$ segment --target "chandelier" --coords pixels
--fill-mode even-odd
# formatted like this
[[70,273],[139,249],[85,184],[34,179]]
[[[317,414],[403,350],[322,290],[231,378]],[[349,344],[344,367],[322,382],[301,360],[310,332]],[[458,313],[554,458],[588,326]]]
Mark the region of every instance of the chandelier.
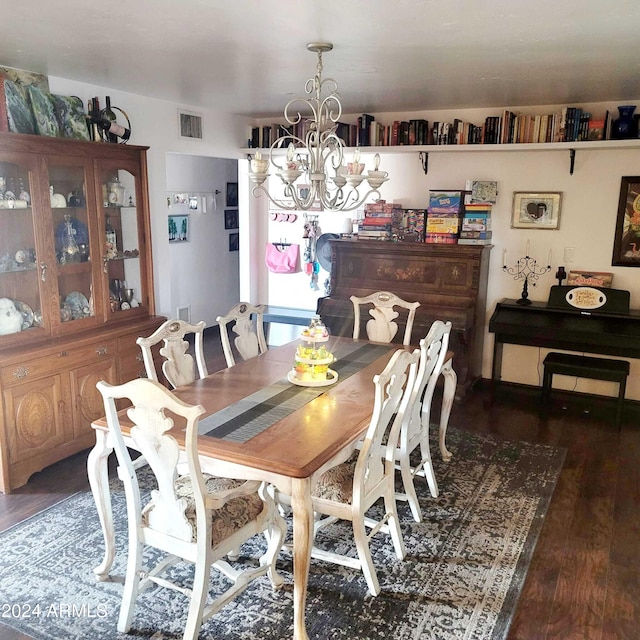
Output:
[[[379,188],[388,178],[388,173],[379,170],[380,156],[375,153],[373,170],[364,172],[365,164],[360,162],[360,150],[355,148],[352,162],[345,163],[345,152],[344,143],[336,134],[337,124],[342,114],[342,107],[337,90],[337,82],[330,78],[322,79],[322,54],[333,49],[332,43],[315,42],[307,45],[308,50],[317,53],[318,59],[315,76],[307,80],[305,87],[306,98],[295,98],[288,102],[284,109],[284,117],[289,126],[288,132],[275,140],[269,149],[268,161],[258,150],[251,160],[249,178],[253,185],[253,195],[258,197],[263,191],[277,207],[287,210],[302,210],[315,209],[339,211],[350,211],[360,206],[372,195],[380,198]],[[283,197],[272,195],[264,184],[268,177],[270,165],[284,185]],[[296,185],[297,180],[308,188],[298,189]],[[304,133],[298,133],[304,127]]]

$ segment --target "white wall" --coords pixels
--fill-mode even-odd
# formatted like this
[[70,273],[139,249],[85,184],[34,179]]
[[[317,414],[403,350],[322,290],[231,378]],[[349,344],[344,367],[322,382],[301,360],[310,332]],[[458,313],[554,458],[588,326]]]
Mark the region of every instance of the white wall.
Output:
[[[178,104],[50,76],[49,81],[51,93],[80,96],[86,105],[89,98],[98,95],[103,105],[105,95],[110,95],[112,104],[125,110],[132,123],[130,144],[150,146],[147,154],[148,164],[156,310],[158,314],[173,317],[178,306],[192,305],[192,318],[196,320],[197,299],[204,296],[214,299],[219,293],[220,282],[226,287],[227,271],[214,279],[208,271],[194,281],[193,274],[185,274],[184,260],[196,266],[206,263],[211,250],[204,242],[198,247],[175,247],[168,242],[166,197],[167,193],[166,174],[167,153],[174,152],[196,156],[238,159],[240,146],[246,141],[247,122],[245,118],[192,106]],[[178,107],[203,115],[203,140],[184,140],[179,137]],[[186,282],[192,285],[194,300],[185,300]],[[227,252],[230,270],[237,261],[237,256]]]
[[[169,214],[190,215],[190,241],[186,243],[171,243],[169,249],[172,263],[180,266],[172,271],[172,299],[177,307],[190,306],[192,322],[205,321],[208,327],[216,324],[216,317],[227,313],[230,308],[239,301],[239,251],[229,252],[228,236],[232,232],[224,229],[226,182],[237,182],[237,161],[229,159],[209,158],[187,154],[168,153],[166,161],[166,184],[168,198],[177,193],[198,194],[198,210],[190,210],[187,205],[177,205],[173,200],[167,210]],[[174,318],[178,315],[174,308]],[[206,202],[203,208],[202,199]]]
[[[540,278],[536,287],[529,289],[529,299],[547,301],[550,286],[557,283],[553,276],[558,265],[564,264],[566,268],[614,272],[613,287],[631,291],[631,308],[640,308],[640,270],[628,267],[612,267],[611,262],[621,177],[640,175],[640,142],[635,149],[581,150],[578,142],[574,174],[569,173],[569,148],[561,150],[517,151],[517,145],[512,145],[513,151],[497,152],[489,146],[461,152],[434,152],[429,155],[428,175],[424,174],[417,150],[406,147],[401,154],[383,153],[381,168],[390,172],[390,179],[381,189],[385,200],[401,203],[404,207],[426,208],[430,189],[463,189],[467,179],[498,180],[499,194],[492,216],[494,246],[491,258],[485,324],[501,298],[519,298],[523,284],[502,272],[502,255],[506,247],[510,264],[523,255],[528,240],[532,256],[546,264],[549,249],[552,253],[553,270]],[[563,196],[559,230],[510,229],[513,191],[561,191]],[[504,346],[503,380],[538,385],[541,379],[541,363],[547,351],[529,347]],[[279,280],[270,276],[255,296],[262,301],[313,309],[315,296],[290,276],[278,276]],[[617,384],[593,381],[558,378],[554,385],[581,391],[617,395]],[[455,115],[481,125],[487,115],[500,115],[500,109],[490,111],[424,112],[410,116],[438,120],[452,120]],[[627,398],[640,399],[640,362],[631,360],[631,374],[627,390]],[[483,377],[490,378],[493,335],[486,333],[483,362]],[[252,221],[264,225],[267,237],[278,237],[282,223],[275,232],[263,212]],[[607,108],[616,114],[615,104],[587,105],[595,116],[602,115]],[[408,114],[375,114],[382,123],[408,118]],[[574,263],[564,262],[565,247],[576,247]],[[541,107],[536,109],[521,109],[523,113],[551,113],[555,107]],[[333,221],[353,214],[322,214]],[[364,161],[371,163],[371,155],[363,154]],[[257,259],[253,261],[257,269],[263,268]],[[289,239],[296,238],[292,228]]]

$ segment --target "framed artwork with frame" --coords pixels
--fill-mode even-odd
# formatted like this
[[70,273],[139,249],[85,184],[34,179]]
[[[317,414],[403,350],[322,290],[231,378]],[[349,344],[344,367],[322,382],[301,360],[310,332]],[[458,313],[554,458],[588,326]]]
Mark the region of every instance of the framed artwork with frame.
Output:
[[239,229],[238,210],[234,209],[224,209],[224,229]]
[[239,251],[239,233],[237,232],[229,234],[229,251],[231,252],[235,251]]
[[189,215],[168,215],[168,227],[169,243],[175,243],[189,241],[190,239],[189,234],[190,232]]
[[226,182],[226,207],[238,207],[238,182]]
[[559,228],[562,192],[514,192],[511,228],[538,229],[549,229],[554,230]]
[[627,176],[621,178],[621,184],[613,249],[612,266],[629,266],[640,267],[640,176]]

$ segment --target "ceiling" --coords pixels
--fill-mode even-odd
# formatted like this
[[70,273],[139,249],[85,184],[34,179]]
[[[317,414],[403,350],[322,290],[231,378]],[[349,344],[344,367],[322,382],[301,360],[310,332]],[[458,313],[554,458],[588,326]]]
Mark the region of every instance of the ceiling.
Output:
[[408,111],[476,107],[494,107],[631,101],[640,98],[640,60],[638,41],[640,30],[640,2],[636,0],[532,0],[209,0],[114,0],[89,4],[84,0],[0,0],[5,18],[0,41],[0,64],[194,106],[256,117],[281,116],[285,102],[304,93],[304,82],[315,73],[316,56],[305,49],[310,41],[332,41],[334,50],[323,55],[324,76],[336,79],[345,113]]

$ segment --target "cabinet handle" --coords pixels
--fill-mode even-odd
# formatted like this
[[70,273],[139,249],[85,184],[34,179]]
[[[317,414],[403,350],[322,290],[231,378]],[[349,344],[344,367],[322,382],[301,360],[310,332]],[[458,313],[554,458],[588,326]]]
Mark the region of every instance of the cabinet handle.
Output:
[[13,376],[18,379],[22,379],[28,376],[29,372],[29,369],[28,369],[23,366],[20,366],[14,371]]
[[108,348],[105,346],[98,346],[96,349],[96,354],[100,356],[103,356],[107,354],[108,352]]
[[40,263],[41,273],[41,280],[42,282],[46,282],[47,267],[47,263],[42,262]]
[[68,352],[66,351],[61,351],[63,352],[58,353],[58,357],[64,357],[68,356]]

